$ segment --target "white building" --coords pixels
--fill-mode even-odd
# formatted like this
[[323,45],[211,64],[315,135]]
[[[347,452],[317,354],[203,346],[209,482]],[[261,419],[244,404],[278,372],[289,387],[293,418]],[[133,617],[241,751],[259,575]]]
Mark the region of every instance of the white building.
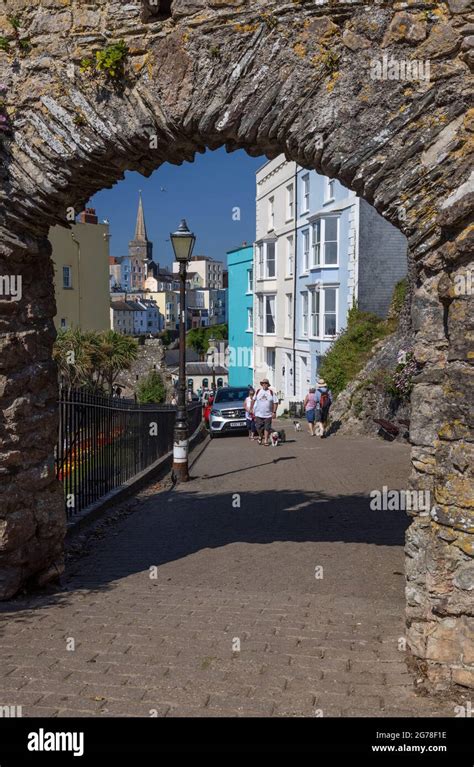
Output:
[[110,305],[110,312],[111,326],[114,331],[127,335],[134,336],[134,310],[128,303],[122,300],[113,300]]
[[282,374],[282,365],[277,366],[277,354],[279,359],[292,358],[293,352],[294,252],[295,248],[295,180],[297,167],[295,162],[287,162],[282,155],[266,164],[257,171],[256,220],[256,238],[254,256],[254,355],[255,385],[263,376],[268,377],[273,388],[282,395],[287,387],[285,379],[289,374],[289,366]]
[[[223,280],[224,264],[209,257],[200,255],[201,256],[193,256],[189,265],[189,272],[198,274],[202,280],[201,287],[206,288],[219,289],[223,289]],[[173,261],[173,273],[179,272],[179,264]]]

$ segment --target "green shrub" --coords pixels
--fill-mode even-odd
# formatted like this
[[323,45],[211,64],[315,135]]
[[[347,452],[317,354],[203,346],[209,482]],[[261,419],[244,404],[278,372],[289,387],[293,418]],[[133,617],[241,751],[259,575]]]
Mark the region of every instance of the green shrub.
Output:
[[128,47],[122,39],[117,43],[110,44],[100,51],[96,51],[96,71],[103,72],[111,79],[116,79],[123,76],[125,62],[129,51]]
[[188,331],[186,339],[186,344],[188,348],[191,348],[199,354],[199,355],[204,356],[208,349],[209,345],[209,339],[213,337],[217,340],[225,340],[228,336],[228,329],[227,324],[215,325],[215,326],[195,328]]
[[407,278],[404,278],[395,285],[391,305],[391,311],[398,314],[400,313],[402,309],[406,299],[408,288],[408,282]]
[[9,52],[10,48],[10,44],[8,39],[4,36],[0,36],[0,50],[4,51]]
[[347,327],[333,343],[328,351],[323,357],[319,371],[320,375],[326,379],[335,396],[339,393],[353,380],[369,359],[371,350],[376,341],[388,335],[389,331],[387,322],[370,313],[361,311],[354,307],[349,311]]
[[166,389],[161,376],[156,370],[152,370],[139,384],[137,390],[137,399],[140,404],[163,403],[166,398]]

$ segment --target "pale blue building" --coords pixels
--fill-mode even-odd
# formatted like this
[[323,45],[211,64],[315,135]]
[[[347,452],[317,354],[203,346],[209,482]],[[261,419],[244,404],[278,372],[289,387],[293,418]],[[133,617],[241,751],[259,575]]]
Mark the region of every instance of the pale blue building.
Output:
[[355,304],[363,311],[372,312],[381,317],[387,316],[395,284],[407,274],[407,243],[404,235],[378,214],[375,209],[338,181],[298,167],[296,205],[297,226],[295,312],[295,387],[297,395],[302,396],[309,385],[315,382],[322,357],[340,331],[346,327],[348,310]]

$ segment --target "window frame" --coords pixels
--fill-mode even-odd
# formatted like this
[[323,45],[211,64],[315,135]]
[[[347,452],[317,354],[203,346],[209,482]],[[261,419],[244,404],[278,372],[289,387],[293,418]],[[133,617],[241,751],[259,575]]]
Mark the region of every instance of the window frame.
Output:
[[[319,338],[320,323],[321,313],[321,289],[315,288],[310,291],[311,295],[310,306],[310,338]],[[315,321],[317,326],[317,332],[314,332],[314,325]]]
[[[337,337],[339,330],[338,320],[339,312],[339,301],[340,283],[335,284],[330,283],[321,285],[317,289],[315,285],[307,291],[312,294],[311,299],[309,317],[309,327],[310,333],[308,337],[314,340],[318,340],[323,341],[332,340]],[[330,312],[326,312],[326,290],[335,290],[335,310]],[[325,329],[326,325],[325,318],[328,313],[335,316],[335,334],[326,334]],[[318,312],[313,313],[313,296],[319,294],[319,303]],[[313,335],[313,316],[318,316],[318,335]]]
[[301,313],[301,337],[308,338],[308,321],[309,299],[308,290],[303,290],[305,291],[301,291],[302,298]]
[[247,269],[247,294],[252,294],[253,292],[253,267]]
[[325,178],[324,193],[324,203],[329,204],[335,200],[335,187],[336,179],[333,179],[326,176]]
[[[68,290],[72,290],[73,288],[72,271],[72,266],[68,265],[63,265],[62,270],[62,275],[63,289]],[[65,273],[67,269],[68,279],[68,283],[66,286],[65,281]]]
[[284,337],[291,338],[293,329],[293,293],[285,293],[285,330]]
[[[337,336],[338,330],[338,316],[339,294],[339,287],[334,285],[328,285],[321,287],[324,292],[324,310],[322,314],[323,324],[322,329],[324,333],[323,337],[326,339],[328,338],[333,339]],[[326,290],[335,290],[335,309],[329,313],[327,312],[326,307]],[[334,315],[335,321],[335,330],[334,334],[326,334],[326,318],[327,314]]]
[[[277,309],[277,293],[267,293],[263,295],[265,296],[264,306],[264,326],[265,330],[264,335],[271,336],[275,336],[277,327],[277,317],[276,313]],[[267,326],[267,318],[270,316],[267,311],[267,302],[272,299],[274,300],[274,310],[273,314],[274,330],[272,331],[268,331]]]
[[294,190],[294,185],[295,184],[291,183],[286,186],[286,222],[294,220],[294,197],[295,199]]
[[303,207],[302,214],[309,212],[310,206],[310,173],[308,172],[301,176],[303,187],[302,199],[303,201]]
[[[265,268],[264,266],[265,279],[276,279],[276,269],[277,265],[276,256],[276,241],[265,242],[265,251],[264,258]],[[269,245],[273,247],[273,274],[271,275],[268,273],[269,269],[268,270],[269,265],[268,250]]]
[[[268,239],[256,244],[257,252],[257,280],[277,280],[278,256],[277,239]],[[273,260],[274,266],[274,275],[268,275],[268,246],[271,245],[274,249],[274,256]]]
[[249,307],[247,307],[247,325],[246,332],[253,332],[253,306]]
[[275,199],[274,194],[268,198],[267,223],[267,231],[274,231],[274,219],[275,213],[274,209]]
[[[339,268],[340,264],[340,214],[328,214],[315,217],[311,222],[311,264],[310,269],[318,269],[322,268],[335,269]],[[336,240],[326,240],[326,222],[330,219],[335,220],[336,224]],[[336,263],[327,263],[326,258],[326,243],[336,243]],[[319,223],[319,243],[315,242],[315,230]],[[316,244],[319,244],[319,260],[315,260]]]
[[302,273],[304,274],[308,272],[310,267],[309,259],[310,249],[311,245],[310,232],[309,228],[304,228],[301,233],[303,244],[302,250],[303,252],[303,266]]
[[286,236],[286,277],[293,277],[294,273],[294,235],[292,234]]

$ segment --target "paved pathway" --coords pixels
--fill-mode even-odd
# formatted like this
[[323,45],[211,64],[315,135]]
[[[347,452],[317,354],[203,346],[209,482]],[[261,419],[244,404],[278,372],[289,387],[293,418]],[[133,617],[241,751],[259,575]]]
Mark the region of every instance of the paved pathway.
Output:
[[376,487],[404,488],[409,471],[409,452],[406,446],[369,439],[330,438],[324,441],[290,430],[288,443],[276,449],[261,447],[237,436],[212,441],[192,468],[195,480],[172,491],[151,487],[140,495],[133,508],[107,521],[89,540],[84,553],[71,561],[62,588],[40,596],[26,596],[3,605],[0,663],[0,705],[21,706],[23,715],[166,716],[392,716],[453,715],[453,704],[436,702],[416,695],[405,666],[403,647],[404,621],[403,542],[407,519],[403,513],[370,511],[367,495]]

